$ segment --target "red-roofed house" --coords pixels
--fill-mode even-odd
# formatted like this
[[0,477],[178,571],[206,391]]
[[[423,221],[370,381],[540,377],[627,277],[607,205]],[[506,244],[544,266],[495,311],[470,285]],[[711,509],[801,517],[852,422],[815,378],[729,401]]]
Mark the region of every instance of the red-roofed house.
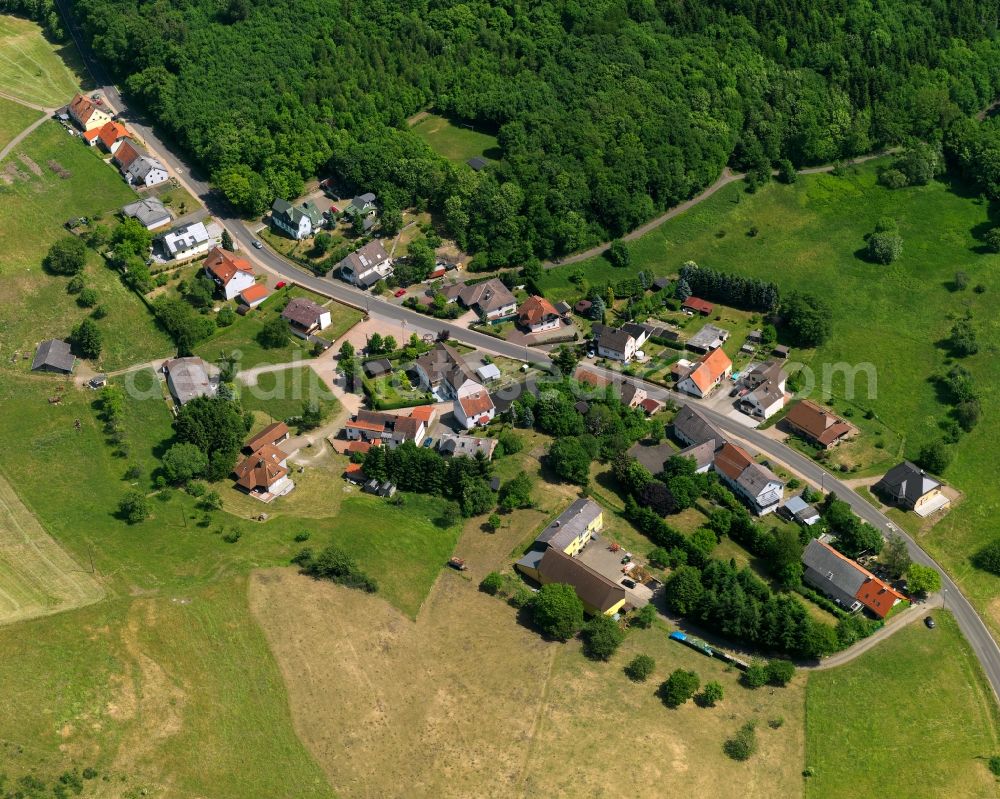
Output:
[[676,389],[700,398],[704,398],[716,388],[722,381],[730,376],[732,372],[732,362],[722,349],[713,350],[699,358],[686,374],[681,376]]
[[143,154],[141,150],[135,142],[129,138],[125,138],[119,145],[114,155],[113,160],[119,167],[123,171],[127,170],[130,165]]
[[69,115],[83,130],[88,132],[94,129],[99,128],[111,121],[111,114],[89,98],[82,94],[78,93],[71,102],[68,108]]
[[470,381],[460,391],[458,396],[454,401],[454,413],[459,422],[467,429],[471,429],[478,425],[484,425],[493,419],[496,413],[496,408],[487,390],[479,384]]
[[540,296],[532,296],[523,302],[518,310],[520,324],[535,333],[558,328],[560,324],[560,315],[551,302]]
[[273,444],[264,444],[235,467],[236,484],[250,495],[267,502],[278,496],[286,494],[294,488],[294,484],[288,477],[287,454]]
[[204,263],[206,273],[223,292],[227,300],[233,299],[254,284],[254,272],[248,261],[221,247],[216,246],[208,254]]
[[265,428],[247,442],[244,449],[252,453],[256,451],[265,445],[269,445],[276,446],[289,438],[290,434],[289,428],[285,422],[275,422]]
[[907,599],[904,595],[855,562],[821,541],[814,539],[808,543],[802,557],[804,568],[803,580],[832,598],[847,611],[854,612],[864,606],[879,618],[884,618],[897,602]]
[[853,431],[851,425],[810,400],[802,400],[791,408],[785,418],[785,423],[796,432],[802,435],[823,448],[829,448]]
[[83,138],[92,146],[99,143],[101,144],[102,148],[113,154],[114,154],[120,145],[129,135],[128,130],[121,124],[113,120],[108,122],[99,128],[94,128],[83,134]]
[[783,497],[784,485],[778,477],[769,469],[753,460],[749,454],[739,447],[730,443],[726,443],[716,452],[713,467],[725,485],[751,506],[759,516],[776,510]]
[[706,316],[712,313],[714,306],[710,303],[697,297],[692,296],[682,302],[682,309],[688,311]]

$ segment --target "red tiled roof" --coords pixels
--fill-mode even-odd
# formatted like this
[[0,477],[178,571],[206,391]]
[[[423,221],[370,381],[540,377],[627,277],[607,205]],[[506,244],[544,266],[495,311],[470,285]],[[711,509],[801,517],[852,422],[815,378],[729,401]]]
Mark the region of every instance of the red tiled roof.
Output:
[[275,422],[261,430],[258,434],[249,440],[245,446],[252,452],[256,451],[266,444],[273,445],[285,438],[289,435],[289,428],[285,422]]
[[854,597],[882,619],[895,604],[896,600],[906,600],[906,596],[896,590],[853,560],[847,557],[823,541],[816,541],[838,558],[844,561],[852,568],[859,572],[866,578]]
[[132,139],[125,139],[116,152],[113,159],[122,169],[127,169],[136,158],[143,154]]
[[488,416],[488,412],[494,408],[494,404],[487,391],[483,390],[460,397],[459,401],[464,412],[468,418],[474,418],[484,414]]
[[374,432],[383,432],[385,429],[385,424],[370,422],[359,418],[348,422],[345,424],[345,428],[351,428],[371,431]]
[[115,121],[111,121],[103,125],[99,130],[99,138],[104,147],[110,151],[115,142],[122,138],[126,138],[129,134],[128,130],[122,125]]
[[579,368],[575,375],[576,380],[580,383],[584,383],[597,388],[602,388],[607,386],[609,381],[585,369]]
[[559,314],[551,303],[546,298],[539,296],[532,296],[523,302],[519,310],[519,318],[522,324],[532,326],[540,323],[550,317],[554,317],[558,318]]
[[71,102],[69,109],[72,116],[82,124],[86,124],[87,122],[94,113],[99,111],[106,113],[87,97],[82,94],[77,94]]
[[241,297],[248,305],[264,299],[270,295],[269,289],[262,283],[257,283],[240,292]]
[[216,246],[209,253],[205,260],[205,267],[225,286],[239,271],[253,275],[253,269],[248,261],[235,255],[221,247]]
[[807,435],[825,446],[830,444],[851,431],[850,425],[840,418],[810,400],[803,400],[791,408],[786,417],[787,422],[802,431]]
[[705,394],[732,366],[732,362],[722,349],[718,348],[701,357],[696,365],[688,375],[698,388]]
[[647,414],[651,414],[656,413],[659,409],[663,407],[663,403],[653,398],[646,398],[639,403]]
[[697,297],[692,296],[683,302],[682,307],[706,315],[711,313],[714,307],[711,303]]
[[95,140],[99,137],[100,133],[103,128],[94,128],[94,129],[87,131],[82,134],[82,138],[89,143],[93,142]]
[[280,463],[288,457],[281,449],[269,444],[265,444],[241,462],[234,471],[238,485],[248,490],[261,489],[267,489],[287,474],[288,470]]
[[433,405],[425,405],[412,408],[409,415],[426,423],[429,423],[433,418],[436,412],[436,410]]
[[715,467],[727,477],[735,481],[750,464],[754,462],[747,452],[732,444],[726,442],[716,455],[715,460]]

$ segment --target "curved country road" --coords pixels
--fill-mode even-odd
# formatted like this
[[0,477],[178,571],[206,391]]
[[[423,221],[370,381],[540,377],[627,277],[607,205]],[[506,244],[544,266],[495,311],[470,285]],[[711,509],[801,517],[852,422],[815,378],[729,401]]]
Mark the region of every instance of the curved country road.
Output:
[[[192,175],[185,164],[160,140],[149,124],[140,117],[130,114],[123,100],[83,40],[67,8],[68,0],[55,0],[85,62],[113,105],[170,169],[184,186],[207,205],[242,246],[245,255],[267,270],[284,277],[320,294],[362,309],[380,318],[406,323],[413,330],[447,331],[456,339],[485,351],[519,360],[529,357],[526,348],[449,323],[438,321],[355,288],[345,283],[309,273],[268,249],[254,250],[251,245],[256,239],[252,229],[236,215],[204,179]],[[660,385],[632,378],[632,382],[640,384],[650,397],[698,407],[708,419],[732,436],[743,440],[753,449],[787,465],[790,470],[816,485],[832,491],[849,504],[857,515],[880,530],[896,532],[906,541],[913,562],[934,567],[941,573],[947,604],[980,663],[995,696],[1000,698],[1000,649],[981,618],[953,580],[906,532],[898,528],[883,514],[846,485],[811,459],[728,416],[710,410],[694,399],[671,391]],[[545,352],[532,350],[530,360],[542,366],[551,366],[551,361]],[[592,370],[611,380],[622,381],[619,373],[593,366]],[[664,215],[643,227],[650,230],[669,216]],[[832,170],[832,165],[803,170],[808,173]],[[683,207],[689,208],[709,195],[703,193]],[[719,178],[728,182],[739,179],[739,175],[731,174]],[[667,214],[681,213],[680,206]]]
[[18,134],[6,145],[0,151],[0,162],[22,141],[52,116],[56,109],[52,108],[48,108],[18,98],[0,90],[0,98],[8,100],[37,111],[42,112],[42,116]]

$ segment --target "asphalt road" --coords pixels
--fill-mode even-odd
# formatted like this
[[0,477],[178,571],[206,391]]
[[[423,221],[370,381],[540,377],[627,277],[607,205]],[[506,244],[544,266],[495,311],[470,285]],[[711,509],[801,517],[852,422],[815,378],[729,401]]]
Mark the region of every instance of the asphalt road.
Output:
[[[176,175],[226,227],[248,255],[268,269],[320,294],[365,309],[381,318],[402,322],[415,329],[450,332],[453,338],[491,353],[522,360],[529,358],[528,349],[449,323],[430,319],[424,315],[374,296],[341,282],[312,275],[268,249],[256,250],[251,246],[255,237],[250,227],[233,213],[227,204],[202,176],[192,173],[141,116],[132,113],[73,23],[66,0],[55,0],[89,70],[111,103]],[[682,405],[692,404],[700,408],[704,415],[724,431],[743,440],[759,452],[784,464],[793,472],[837,495],[849,504],[857,515],[883,532],[894,531],[906,540],[913,562],[933,567],[941,573],[945,605],[954,615],[960,628],[982,666],[996,697],[1000,699],[1000,649],[981,618],[948,574],[907,534],[896,526],[883,514],[829,472],[791,448],[702,405],[692,398],[670,391],[659,385],[632,378],[646,390],[649,396]],[[543,366],[552,363],[544,352],[531,350],[530,361]],[[621,380],[619,373],[591,365],[592,370],[612,380]]]

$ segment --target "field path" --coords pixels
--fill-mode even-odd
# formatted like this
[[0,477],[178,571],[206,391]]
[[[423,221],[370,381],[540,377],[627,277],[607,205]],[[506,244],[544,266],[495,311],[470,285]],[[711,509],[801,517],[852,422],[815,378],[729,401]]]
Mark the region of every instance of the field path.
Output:
[[7,624],[56,613],[94,603],[103,597],[104,590],[94,577],[73,560],[42,527],[34,515],[21,501],[5,478],[0,474],[0,624]]
[[21,132],[9,143],[0,151],[0,162],[17,146],[36,129],[49,120],[49,114],[44,114],[33,123]]
[[[706,200],[726,185],[745,178],[747,174],[735,172],[725,167],[717,180],[698,195],[668,210],[659,216],[650,220],[622,236],[622,241],[633,241],[647,234],[667,221]],[[610,245],[609,241],[560,259],[543,262],[544,268],[549,269],[576,263],[601,255]],[[804,175],[830,172],[837,168],[836,163],[797,170],[797,174]],[[889,154],[892,150],[874,153],[843,162],[845,166],[859,164]]]

